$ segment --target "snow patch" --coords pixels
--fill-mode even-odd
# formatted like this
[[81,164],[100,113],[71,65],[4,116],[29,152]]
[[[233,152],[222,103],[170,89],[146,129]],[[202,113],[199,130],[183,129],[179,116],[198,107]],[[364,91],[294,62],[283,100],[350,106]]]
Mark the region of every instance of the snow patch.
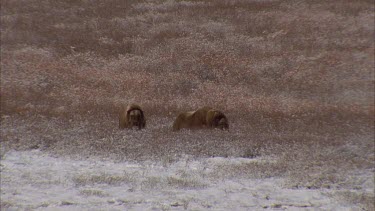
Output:
[[66,210],[149,210],[155,209],[160,210],[204,210],[208,209],[221,210],[255,210],[267,208],[284,208],[297,210],[302,209],[313,210],[318,208],[330,210],[335,209],[344,210],[349,208],[327,196],[327,191],[320,190],[288,189],[283,188],[283,179],[279,178],[257,179],[232,178],[230,179],[209,177],[207,172],[215,172],[214,166],[229,165],[237,165],[255,162],[266,162],[259,159],[233,158],[225,158],[221,157],[200,159],[193,159],[187,156],[167,166],[149,161],[140,163],[102,161],[93,159],[81,160],[59,157],[54,157],[37,150],[31,151],[10,151],[4,155],[1,165],[1,186],[2,206],[11,209]]

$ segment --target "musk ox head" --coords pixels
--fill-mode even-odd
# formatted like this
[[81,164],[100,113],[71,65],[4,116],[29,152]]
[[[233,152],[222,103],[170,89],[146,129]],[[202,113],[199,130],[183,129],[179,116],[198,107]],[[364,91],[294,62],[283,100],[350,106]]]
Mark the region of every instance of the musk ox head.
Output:
[[140,106],[135,104],[130,104],[132,105],[127,106],[127,108],[120,111],[119,120],[119,128],[121,129],[128,128],[132,128],[134,127],[140,129],[144,128],[146,124],[146,119],[145,121],[144,113]]
[[207,111],[206,122],[209,128],[216,128],[220,129],[225,130],[229,129],[229,123],[227,117],[220,111],[214,109]]

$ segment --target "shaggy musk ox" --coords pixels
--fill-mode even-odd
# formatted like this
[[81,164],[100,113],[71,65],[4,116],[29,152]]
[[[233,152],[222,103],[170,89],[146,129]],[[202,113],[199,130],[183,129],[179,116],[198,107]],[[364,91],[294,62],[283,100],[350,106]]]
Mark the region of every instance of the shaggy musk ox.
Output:
[[225,129],[229,129],[229,125],[227,117],[220,111],[217,110],[210,107],[204,107],[194,111],[192,111],[179,114],[175,121],[173,125],[173,131],[177,131],[184,128],[189,129],[213,128]]
[[126,128],[130,128],[137,127],[135,128],[141,129],[145,127],[146,121],[144,115],[144,113],[140,106],[135,104],[130,104],[132,105],[127,106],[127,108],[120,111],[119,118],[119,128],[122,129]]

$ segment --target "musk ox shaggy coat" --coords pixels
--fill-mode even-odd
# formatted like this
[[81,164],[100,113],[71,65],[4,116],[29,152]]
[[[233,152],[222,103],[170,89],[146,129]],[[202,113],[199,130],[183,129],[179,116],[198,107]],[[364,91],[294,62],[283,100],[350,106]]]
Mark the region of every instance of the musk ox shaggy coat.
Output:
[[132,128],[134,127],[140,129],[145,128],[146,122],[144,115],[144,113],[140,106],[135,104],[132,104],[128,106],[127,105],[126,109],[122,109],[120,112],[119,117],[119,129]]
[[177,131],[184,128],[189,129],[215,128],[224,129],[229,129],[229,125],[227,117],[220,111],[217,110],[210,107],[204,107],[194,111],[192,111],[179,114],[175,121],[173,125],[173,131]]

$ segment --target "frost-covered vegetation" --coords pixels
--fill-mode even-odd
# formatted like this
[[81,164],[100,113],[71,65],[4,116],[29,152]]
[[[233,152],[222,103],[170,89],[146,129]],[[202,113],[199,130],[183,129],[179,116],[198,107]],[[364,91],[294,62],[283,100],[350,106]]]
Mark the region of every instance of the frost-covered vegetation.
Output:
[[[110,160],[86,159],[73,159],[47,156],[38,150],[30,151],[9,151],[2,162],[2,208],[29,210],[173,210],[261,210],[265,209],[300,210],[351,210],[371,205],[373,199],[369,193],[361,190],[311,189],[300,188],[296,189],[285,188],[285,179],[280,177],[260,178],[253,177],[249,172],[239,171],[232,173],[230,168],[255,166],[261,163],[273,162],[271,158],[224,158],[220,157],[208,158],[196,158],[189,156],[181,156],[178,161],[171,163],[147,161],[143,162],[122,162],[116,163]],[[370,175],[362,176],[362,180],[368,183],[373,179]],[[364,183],[359,188],[367,189],[368,184]]]
[[[156,0],[139,1],[106,0],[55,1],[51,0],[1,0],[1,157],[9,150],[22,150],[39,149],[55,156],[85,158],[108,158],[114,161],[159,162],[169,165],[179,161],[183,155],[198,159],[213,157],[252,158],[258,159],[266,157],[273,161],[250,164],[226,165],[216,170],[230,178],[244,177],[248,179],[283,178],[285,188],[335,190],[340,192],[340,198],[360,208],[374,210],[374,180],[363,179],[374,176],[374,1],[324,0],[289,1],[271,0],[164,1]],[[225,111],[230,123],[230,131],[192,131],[172,132],[171,127],[177,113],[208,105]],[[144,108],[147,120],[146,129],[141,131],[118,131],[118,110],[122,104],[139,103]],[[101,178],[83,176],[73,180],[85,184]],[[82,195],[102,195],[107,193],[91,189],[82,191]],[[181,181],[172,178],[170,182],[178,188]],[[209,188],[210,184],[198,183],[196,188]]]

